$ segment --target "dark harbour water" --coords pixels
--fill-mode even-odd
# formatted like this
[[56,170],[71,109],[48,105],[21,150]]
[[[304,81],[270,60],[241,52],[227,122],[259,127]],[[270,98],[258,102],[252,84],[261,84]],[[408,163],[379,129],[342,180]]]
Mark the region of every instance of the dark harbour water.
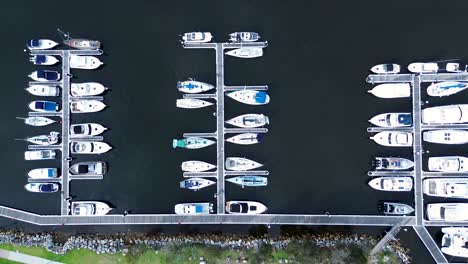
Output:
[[[0,141],[3,149],[0,153],[3,182],[0,186],[0,204],[44,214],[59,213],[59,195],[38,195],[25,192],[26,172],[35,167],[58,166],[57,161],[25,162],[22,155],[27,145],[12,139],[44,133],[60,127],[35,128],[26,126],[14,117],[27,115],[27,103],[35,98],[23,90],[27,85],[27,74],[35,69],[28,61],[28,56],[23,50],[25,41],[34,37],[60,39],[54,29],[61,27],[77,36],[99,39],[104,45],[104,67],[97,71],[73,71],[76,82],[99,81],[111,89],[104,97],[108,108],[100,113],[72,117],[73,122],[98,122],[111,129],[103,136],[115,149],[101,157],[89,157],[89,160],[101,158],[109,162],[110,171],[103,181],[73,181],[70,191],[77,199],[107,200],[116,207],[115,213],[130,210],[135,213],[171,213],[175,203],[190,201],[213,200],[214,188],[194,193],[177,188],[181,179],[180,162],[193,158],[215,163],[215,147],[194,151],[172,149],[171,140],[187,132],[211,132],[215,130],[214,108],[190,111],[175,108],[175,100],[181,96],[175,89],[176,82],[190,77],[211,83],[215,81],[214,51],[181,49],[177,35],[185,31],[210,30],[218,41],[224,41],[229,32],[243,30],[258,31],[270,44],[262,58],[250,60],[225,57],[226,85],[242,85],[269,84],[271,103],[264,107],[249,107],[226,98],[226,119],[249,111],[270,115],[271,123],[263,144],[251,146],[226,145],[226,156],[244,156],[262,162],[270,172],[269,187],[256,189],[241,188],[226,184],[227,199],[249,199],[261,201],[267,205],[270,213],[322,213],[326,210],[333,214],[377,214],[376,204],[380,200],[397,200],[411,202],[413,197],[409,195],[378,192],[367,186],[369,162],[373,155],[411,155],[410,149],[395,149],[378,146],[368,139],[367,119],[376,114],[388,111],[410,111],[410,100],[385,100],[372,97],[364,92],[371,87],[364,82],[369,68],[376,63],[395,62],[405,65],[416,60],[464,59],[468,45],[465,26],[468,1],[434,2],[421,1],[381,3],[370,1],[351,2],[315,1],[239,1],[235,2],[209,1],[134,1],[130,2],[110,2],[18,1],[5,3],[0,11],[1,56],[2,102],[0,106]],[[54,227],[47,230],[63,230],[73,232],[159,230],[169,231],[217,229],[221,227]],[[399,235],[413,251],[414,263],[431,263],[431,259],[411,229]],[[432,155],[466,155],[466,148],[426,145]],[[430,99],[429,105],[467,102],[468,92],[454,97],[437,100]],[[45,229],[3,220],[5,227],[19,227],[31,230]],[[247,228],[235,226],[221,229],[230,232],[241,232]]]

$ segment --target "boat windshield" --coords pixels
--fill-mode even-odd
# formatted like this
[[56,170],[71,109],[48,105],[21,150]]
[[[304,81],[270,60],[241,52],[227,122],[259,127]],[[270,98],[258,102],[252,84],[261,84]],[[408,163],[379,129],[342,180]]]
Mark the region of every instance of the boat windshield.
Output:
[[387,73],[388,72],[395,70],[394,69],[394,65],[392,64],[384,64],[383,67]]
[[54,71],[46,71],[45,74],[47,80],[57,80],[58,78],[58,73]]
[[44,55],[36,55],[35,58],[35,63],[40,64],[45,63],[46,61],[46,56]]
[[38,70],[37,73],[37,77],[40,78],[45,78],[46,76],[46,71],[42,70]]
[[45,102],[41,101],[36,101],[35,104],[35,108],[38,109],[45,109]]
[[[252,205],[250,206],[249,207],[249,211],[253,212],[257,211],[257,206],[253,205]],[[245,213],[247,213],[246,211]]]
[[398,117],[398,123],[404,125],[411,125],[412,123],[412,118],[411,114],[407,113],[403,114],[399,114]]
[[44,185],[40,185],[40,191],[43,192],[51,192],[55,190],[53,189],[55,189],[53,184],[42,184]]
[[90,172],[89,170],[89,166],[87,165],[78,165],[78,173],[83,174],[89,173]]
[[73,126],[73,133],[76,134],[82,134],[84,131],[83,127],[81,126]]
[[38,47],[40,43],[40,40],[38,39],[34,39],[30,40],[30,43],[29,43],[31,47]]
[[267,94],[265,92],[261,91],[260,91],[255,94],[255,102],[258,103],[265,103],[267,99],[265,98],[267,98]]

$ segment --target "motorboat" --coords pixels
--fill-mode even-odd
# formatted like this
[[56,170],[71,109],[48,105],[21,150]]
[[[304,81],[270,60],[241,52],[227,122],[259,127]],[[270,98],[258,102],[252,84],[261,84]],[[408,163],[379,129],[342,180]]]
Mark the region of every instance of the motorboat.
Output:
[[58,169],[56,168],[39,168],[31,170],[28,173],[28,177],[32,179],[44,179],[57,178],[58,176]]
[[239,127],[246,128],[252,128],[261,127],[267,124],[269,124],[269,117],[262,114],[245,114],[236,117],[226,121],[224,121],[228,124]]
[[107,173],[107,166],[106,162],[100,161],[89,161],[87,162],[80,162],[73,165],[69,168],[69,172],[74,175],[103,175]]
[[60,80],[61,76],[59,72],[58,71],[44,70],[38,70],[33,72],[28,76],[35,81],[41,82],[58,81]]
[[382,113],[384,114],[379,114],[373,117],[369,120],[369,122],[376,126],[383,127],[393,128],[398,127],[408,127],[412,125],[412,117],[411,113]]
[[24,186],[25,189],[30,192],[43,193],[53,193],[58,191],[59,189],[59,185],[56,183],[50,183],[45,182],[41,183],[29,183]]
[[26,117],[28,118],[17,117],[17,119],[21,119],[24,120],[24,123],[31,126],[46,126],[48,125],[56,122],[55,120],[45,117]]
[[177,85],[178,90],[185,93],[199,93],[208,91],[215,88],[214,87],[214,86],[210,84],[202,82],[196,81],[191,79],[187,81],[178,82]]
[[57,58],[51,55],[34,55],[30,57],[30,60],[33,64],[38,65],[54,65],[58,63],[59,61]]
[[204,202],[201,202],[197,203],[182,203],[175,205],[175,209],[174,207],[175,214],[189,215],[200,214],[211,214],[214,212],[212,203]]
[[97,57],[91,56],[84,56],[72,55],[70,56],[70,60],[69,62],[70,68],[81,69],[96,69],[100,67],[103,63]]
[[401,98],[410,97],[411,95],[411,87],[409,83],[383,83],[385,84],[381,84],[377,85],[370,90],[368,90],[368,92],[379,98]]
[[268,181],[267,177],[259,176],[237,176],[235,177],[224,179],[228,182],[232,182],[231,183],[237,184],[243,187],[245,186],[250,187],[258,187],[267,186],[268,182]]
[[90,113],[102,111],[106,106],[103,102],[96,100],[81,100],[77,101],[74,101],[70,103],[70,111],[73,113]]
[[228,157],[227,159],[226,157],[225,165],[227,170],[240,171],[245,171],[255,169],[263,166],[263,164],[261,164],[255,161],[245,158],[237,157]]
[[240,90],[238,91],[234,91],[226,94],[229,96],[229,97],[239,102],[251,105],[264,105],[269,103],[270,102],[270,98],[268,94],[267,93],[263,91],[249,90]]
[[423,140],[427,142],[433,143],[444,144],[464,144],[468,143],[468,131],[464,130],[448,129],[444,129],[446,130],[435,130],[427,131],[423,132]]
[[413,182],[411,177],[377,177],[369,181],[368,185],[373,188],[377,190],[386,191],[395,191],[399,192],[404,191],[411,191],[413,186]]
[[101,44],[100,42],[96,40],[82,39],[66,39],[63,43],[69,46],[77,49],[90,50],[96,50],[100,48]]
[[28,106],[32,111],[41,112],[56,112],[59,110],[59,106],[58,103],[49,101],[32,101]]
[[466,72],[467,70],[467,65],[465,65],[464,69],[463,67],[460,63],[447,63],[446,66],[446,71],[448,72],[457,73]]
[[410,169],[414,166],[414,162],[408,159],[396,157],[375,157],[373,162],[373,166],[374,164],[376,170],[406,170]]
[[105,215],[110,211],[113,209],[107,204],[103,202],[95,201],[77,201],[75,202],[71,202],[71,215],[78,216],[100,216]]
[[414,208],[406,204],[393,202],[383,202],[379,209],[381,210],[383,214],[388,215],[408,215],[414,212]]
[[86,82],[84,83],[71,83],[70,88],[71,95],[75,97],[86,96],[93,96],[102,94],[108,88],[97,82]]
[[217,182],[201,178],[190,178],[180,182],[180,187],[186,189],[195,190],[195,191],[212,185],[216,183]]
[[468,228],[464,227],[444,227],[440,230],[445,234],[442,236],[442,240],[441,244],[442,246],[441,251],[446,254],[452,256],[459,257],[468,258],[468,249],[466,245],[468,241]]
[[263,56],[263,48],[259,47],[241,47],[243,48],[239,48],[235,49],[225,52],[226,55],[229,55],[234,57],[243,58],[255,58]]
[[81,124],[75,124],[70,126],[70,136],[78,137],[82,137],[95,136],[102,134],[103,132],[107,130],[107,128],[99,124],[95,123],[83,123]]
[[226,139],[227,142],[229,142],[242,145],[247,145],[256,144],[262,141],[263,135],[264,134],[254,133],[242,133],[244,134],[239,134],[235,136]]
[[399,147],[412,146],[413,144],[413,135],[411,132],[395,131],[382,131],[369,138],[373,140],[377,143],[384,146],[392,146]]
[[429,203],[427,205],[426,212],[428,220],[437,221],[468,221],[468,203]]
[[25,151],[24,156],[25,156],[25,160],[40,160],[55,159],[56,155],[56,151],[54,150],[34,150],[30,151]]
[[188,172],[202,172],[214,169],[216,166],[206,162],[194,160],[190,160],[192,161],[188,161],[182,162],[181,167],[182,170]]
[[468,178],[427,178],[423,180],[423,191],[426,195],[440,197],[451,198],[468,199]]
[[260,35],[258,33],[254,32],[234,32],[229,34],[229,40],[233,42],[254,42],[259,40],[260,39]]
[[204,100],[189,98],[185,99],[177,99],[176,104],[177,107],[181,108],[185,108],[192,109],[205,107],[213,105],[213,103]]
[[31,85],[31,86],[25,89],[25,90],[34,95],[39,96],[59,96],[60,92],[60,90],[57,86],[49,85]]
[[429,96],[436,96],[440,97],[452,95],[460,92],[468,88],[468,83],[466,82],[460,82],[449,81],[445,82],[440,82],[431,84],[427,89],[427,92]]
[[212,39],[212,34],[209,32],[188,32],[190,33],[185,33],[182,37],[183,44],[184,43],[188,43],[186,44],[193,43],[203,43],[210,42]]
[[111,150],[112,148],[111,146],[106,143],[102,142],[72,142],[70,145],[70,150],[72,154],[100,154],[105,153]]
[[468,123],[468,104],[458,104],[456,105],[451,105],[432,107],[427,108],[423,109],[421,114],[422,122],[426,124],[449,124]]
[[50,132],[50,134],[48,135],[41,135],[30,137],[24,139],[20,139],[31,143],[33,144],[46,146],[51,145],[58,143],[60,133],[58,132]]
[[442,156],[440,157],[430,157],[428,160],[428,167],[429,171],[450,172],[468,172],[468,166],[466,167],[463,165],[468,164],[468,158],[461,156]]
[[249,215],[260,214],[264,213],[267,209],[267,207],[261,203],[260,202],[250,201],[229,201],[227,202],[226,203],[226,212],[230,214],[247,214]]
[[51,49],[57,46],[58,44],[57,42],[47,39],[32,39],[28,41],[27,46],[29,50],[38,50]]
[[209,146],[215,143],[215,141],[209,139],[198,137],[186,137],[188,138],[180,139],[174,139],[173,142],[173,148],[177,148],[177,147],[181,148],[194,149],[198,149]]
[[437,73],[439,69],[439,68],[437,63],[425,63],[415,62],[417,63],[412,63],[408,65],[408,69],[410,72],[417,73]]
[[373,66],[371,69],[372,72],[378,74],[394,74],[399,73],[401,69],[400,65],[396,64],[380,64]]

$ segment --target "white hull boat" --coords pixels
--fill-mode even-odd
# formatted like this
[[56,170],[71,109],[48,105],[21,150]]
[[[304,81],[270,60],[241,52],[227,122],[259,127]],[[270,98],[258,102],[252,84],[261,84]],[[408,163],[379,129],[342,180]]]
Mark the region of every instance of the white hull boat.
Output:
[[430,196],[442,197],[447,198],[451,198],[468,199],[468,178],[427,178],[423,180],[423,193]]
[[408,69],[410,72],[417,73],[437,73],[439,69],[438,64],[436,63],[422,63],[416,62],[418,63],[412,63],[408,65]]
[[388,171],[397,170],[406,170],[410,169],[414,166],[414,162],[410,160],[404,158],[392,157],[375,157],[374,162],[373,161],[376,170],[390,170]]
[[106,143],[102,142],[72,142],[70,146],[70,150],[72,154],[100,154],[105,153],[111,150],[112,148],[111,146]]
[[29,183],[24,186],[26,190],[30,192],[41,193],[53,193],[58,191],[59,189],[59,185],[56,183],[50,183],[45,182],[41,183]]
[[106,162],[98,161],[90,161],[86,162],[80,162],[73,165],[69,168],[70,173],[74,175],[102,175],[106,174],[107,170],[107,166]]
[[373,73],[380,74],[394,74],[399,73],[401,68],[400,65],[396,64],[380,64],[372,67],[371,70]]
[[60,92],[60,90],[57,86],[41,85],[33,85],[25,89],[32,94],[38,96],[59,96]]
[[70,136],[78,137],[82,137],[95,136],[102,134],[103,132],[107,130],[107,128],[99,124],[95,123],[84,123],[82,124],[75,124],[70,126]]
[[251,215],[260,214],[264,213],[267,209],[267,207],[261,203],[260,202],[250,201],[229,201],[227,202],[226,203],[226,212],[230,214],[244,214]]
[[30,137],[24,139],[20,139],[29,142],[33,144],[46,146],[51,145],[58,143],[60,133],[56,132],[50,132],[50,134],[48,135],[41,135]]
[[32,101],[28,106],[32,111],[41,112],[56,112],[59,110],[59,106],[57,103],[49,101]]
[[187,137],[189,138],[179,139],[181,140],[174,139],[173,142],[173,148],[181,148],[194,149],[198,149],[206,147],[214,144],[216,142],[214,141],[209,139],[198,137]]
[[410,97],[411,95],[411,87],[409,83],[383,83],[385,84],[381,84],[377,85],[370,90],[368,92],[379,98],[403,98]]
[[249,90],[238,90],[240,91],[236,91],[228,93],[227,92],[227,96],[237,101],[245,104],[254,105],[264,105],[269,103],[270,102],[270,98],[268,94],[267,93],[263,91]]
[[431,107],[423,109],[421,114],[422,122],[426,124],[449,124],[468,123],[468,104],[458,104],[456,105],[450,105],[434,107]]
[[447,63],[446,66],[446,70],[447,72],[458,73],[465,72],[467,71],[467,67],[466,64],[464,68],[462,68],[460,63]]
[[28,76],[35,81],[40,82],[46,82],[55,81],[59,81],[61,77],[61,75],[60,73],[56,71],[44,70],[38,70],[33,72]]
[[39,169],[34,169],[28,172],[28,177],[32,179],[44,179],[57,178],[58,176],[58,169],[56,168],[37,168]]
[[261,142],[263,136],[262,134],[254,133],[243,133],[229,138],[225,140],[228,142],[230,142],[235,144],[246,145],[256,144],[260,142]]
[[74,101],[70,103],[70,111],[73,113],[92,113],[102,111],[106,106],[103,102],[95,100],[82,100],[78,101]]
[[182,37],[183,44],[184,43],[188,44],[191,43],[203,43],[210,42],[212,39],[212,34],[209,32],[188,32],[190,33],[185,33]]
[[369,181],[368,185],[373,188],[377,190],[386,191],[393,191],[398,192],[407,191],[411,191],[413,186],[413,182],[411,177],[377,177]]
[[81,69],[96,69],[100,67],[103,63],[97,58],[93,56],[82,56],[72,55],[70,56],[70,60],[69,62],[70,68]]
[[412,125],[412,117],[411,113],[384,113],[375,116],[369,120],[369,122],[376,126],[383,127],[393,128],[398,127],[408,127]]
[[383,202],[381,209],[383,214],[388,215],[408,215],[414,212],[414,208],[406,204],[393,202]]
[[108,88],[97,82],[86,82],[84,83],[71,83],[70,89],[71,95],[75,97],[86,96],[94,96],[102,94]]
[[201,189],[212,185],[216,183],[213,181],[201,178],[191,178],[180,182],[180,188],[182,188],[196,191]]
[[444,144],[464,144],[468,143],[468,131],[464,130],[431,130],[433,131],[429,131],[423,132],[423,140],[427,142],[433,143]]
[[254,42],[259,40],[260,39],[260,35],[258,33],[254,32],[234,32],[229,34],[229,40],[232,42]]
[[236,117],[226,121],[224,121],[228,124],[239,127],[244,128],[252,128],[261,127],[267,124],[269,124],[269,118],[266,116],[262,114],[245,114]]
[[263,56],[263,48],[257,47],[243,47],[241,48],[235,49],[225,52],[226,55],[229,55],[234,57],[243,58],[255,58]]
[[31,151],[25,151],[24,157],[25,155],[25,160],[40,160],[55,159],[56,155],[56,151],[54,150],[35,150]]
[[227,159],[226,157],[225,165],[227,170],[240,171],[245,171],[255,169],[263,166],[263,164],[261,164],[255,161],[249,159],[238,157],[228,157]]
[[31,126],[38,126],[36,127],[42,126],[46,126],[48,125],[56,122],[55,120],[45,117],[29,117],[25,118],[17,117],[17,119],[21,119],[24,120],[24,123]]
[[468,83],[464,82],[453,82],[447,81],[449,82],[441,82],[432,84],[427,88],[427,92],[429,96],[440,97],[452,95],[460,92],[468,88]]
[[75,216],[101,216],[105,215],[110,211],[113,209],[110,206],[103,202],[95,201],[78,201],[76,202],[71,202],[71,214]]
[[183,108],[192,109],[205,107],[213,105],[213,103],[204,100],[196,99],[177,99],[176,104],[177,107],[179,108]]
[[390,146],[401,147],[412,146],[413,144],[413,135],[411,132],[389,131],[383,131],[376,134],[372,137],[369,138],[373,140],[377,143],[384,146]]
[[258,176],[254,175],[256,176],[239,176],[226,179],[227,182],[229,182],[242,186],[243,189],[245,186],[250,187],[262,187],[267,186],[268,182],[267,178],[262,176]]
[[211,214],[214,212],[212,203],[205,202],[202,202],[198,203],[182,203],[175,205],[175,209],[174,207],[175,214],[189,215],[204,214]]
[[428,220],[437,221],[468,221],[468,203],[429,203],[427,206],[426,212]]
[[33,50],[40,50],[51,49],[58,45],[58,43],[54,41],[47,39],[33,39],[29,41],[28,41],[27,45],[28,49]]
[[86,50],[97,50],[100,48],[101,44],[100,42],[96,40],[82,39],[71,39],[69,35],[70,34],[65,35],[65,36],[67,39],[63,41],[63,43],[69,46],[77,49]]
[[188,161],[182,162],[181,167],[183,171],[190,172],[202,172],[211,170],[215,168],[216,168],[216,166],[206,162],[194,160],[190,161]]
[[468,249],[466,245],[468,238],[468,228],[464,227],[445,227],[441,230],[443,234],[441,246],[442,245],[441,251],[446,254],[452,256],[459,257],[468,258]]
[[177,83],[177,87],[179,91],[186,93],[190,93],[192,94],[196,93],[200,93],[208,91],[215,88],[214,87],[214,86],[210,84],[202,82],[196,81],[190,79],[190,80]]
[[49,55],[34,55],[30,57],[30,60],[33,64],[38,65],[54,65],[58,63],[59,61],[56,57]]
[[428,160],[428,167],[429,171],[448,172],[468,172],[468,166],[466,167],[465,168],[464,164],[468,164],[468,158],[461,156],[444,156],[440,157],[430,157]]

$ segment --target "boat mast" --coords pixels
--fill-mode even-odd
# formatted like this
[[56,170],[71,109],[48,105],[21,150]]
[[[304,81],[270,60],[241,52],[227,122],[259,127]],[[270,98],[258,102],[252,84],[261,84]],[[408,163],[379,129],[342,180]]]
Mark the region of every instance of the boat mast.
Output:
[[58,31],[60,35],[62,35],[65,40],[69,40],[71,37],[68,31],[66,34],[65,32],[58,28],[57,31]]

